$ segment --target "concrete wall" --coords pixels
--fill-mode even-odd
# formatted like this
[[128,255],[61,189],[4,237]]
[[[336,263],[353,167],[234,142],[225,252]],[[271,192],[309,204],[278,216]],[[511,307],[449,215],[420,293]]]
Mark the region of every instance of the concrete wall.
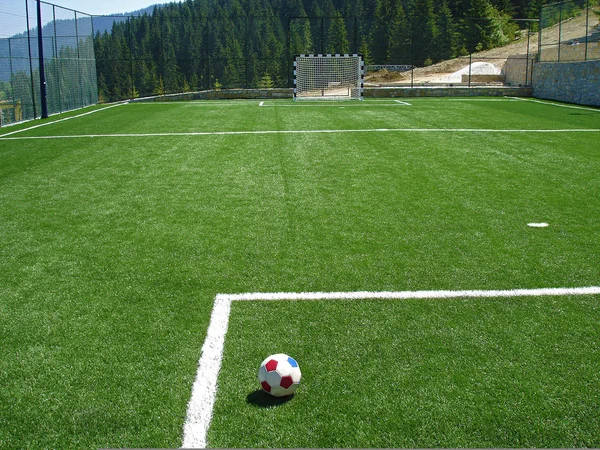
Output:
[[532,55],[528,60],[526,54],[522,55],[515,55],[508,58],[504,66],[505,84],[512,86],[531,86],[532,77],[533,59]]
[[531,88],[521,87],[491,86],[470,87],[466,86],[454,86],[452,87],[395,87],[365,88],[364,94],[365,98],[399,98],[422,97],[459,97],[482,96],[507,96],[530,97],[532,94]]
[[462,74],[461,79],[462,83],[504,83],[505,79],[504,75],[480,74]]
[[600,106],[600,61],[585,61],[583,62],[556,63],[540,62],[534,64],[532,86],[533,84],[533,97],[591,106]]

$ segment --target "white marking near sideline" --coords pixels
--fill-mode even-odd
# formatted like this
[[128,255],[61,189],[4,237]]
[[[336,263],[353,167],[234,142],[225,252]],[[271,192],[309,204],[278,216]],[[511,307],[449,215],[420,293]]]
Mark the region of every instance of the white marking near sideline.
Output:
[[[291,107],[295,108],[304,107],[343,107],[343,108],[350,107],[364,108],[369,107],[397,107],[398,103],[384,100],[382,101],[356,101],[352,102],[348,101],[333,101],[319,100],[317,101],[296,102],[292,103],[286,102],[270,104],[271,103],[265,103],[261,106],[268,107]],[[340,106],[340,103],[344,103],[344,105]]]
[[583,110],[587,111],[596,112],[600,112],[600,109],[588,108],[589,107],[571,105],[551,102],[531,99],[527,98],[511,97],[506,97],[512,99],[529,102],[536,103],[553,106],[566,108]]
[[57,123],[81,117],[101,111],[102,111],[119,106],[126,104],[126,102],[121,102],[116,104],[115,104],[77,115],[64,118],[53,121],[47,122],[26,128],[18,130],[8,133],[0,135],[0,138],[4,139],[7,136],[22,132]]
[[279,134],[307,134],[362,133],[396,132],[443,133],[441,132],[474,133],[599,133],[600,129],[489,129],[450,128],[377,128],[379,129],[315,130],[274,130],[240,131],[184,132],[140,133],[109,134],[70,135],[3,137],[6,135],[0,135],[0,140],[24,140],[49,139],[115,138],[146,137],[200,136],[233,135],[256,135]]
[[264,105],[264,101],[262,101],[259,103],[259,107],[265,106]]
[[527,224],[529,227],[540,228],[548,227],[550,225],[547,223],[529,223]]
[[396,102],[403,105],[410,106],[411,106],[411,103],[406,102],[398,100],[393,100]]
[[183,429],[183,448],[205,448],[207,444],[207,433],[211,422],[214,403],[216,398],[217,382],[222,360],[225,337],[227,332],[232,301],[243,301],[325,300],[402,299],[440,299],[463,298],[499,298],[539,296],[600,295],[600,287],[593,287],[566,288],[517,289],[511,290],[463,290],[453,291],[449,290],[427,291],[344,292],[262,293],[220,294],[216,295],[210,321],[202,351]]

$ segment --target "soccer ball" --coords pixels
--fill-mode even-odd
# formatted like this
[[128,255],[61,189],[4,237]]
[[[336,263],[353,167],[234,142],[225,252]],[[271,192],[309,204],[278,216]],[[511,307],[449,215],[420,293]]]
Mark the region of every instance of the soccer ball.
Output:
[[263,390],[273,396],[277,397],[281,397],[293,394],[299,385],[301,377],[301,372],[297,362],[289,356],[284,354],[275,354],[266,358],[262,363],[258,372],[258,378]]

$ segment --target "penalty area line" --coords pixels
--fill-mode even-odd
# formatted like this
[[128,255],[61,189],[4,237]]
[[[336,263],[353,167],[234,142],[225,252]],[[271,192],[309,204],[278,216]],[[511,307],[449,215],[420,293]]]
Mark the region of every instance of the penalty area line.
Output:
[[[220,136],[286,134],[336,134],[359,133],[503,133],[541,133],[545,134],[560,133],[600,133],[600,128],[578,129],[489,129],[463,128],[378,128],[376,129],[348,129],[294,130],[271,130],[249,131],[218,131],[196,132],[169,132],[147,133],[96,134],[78,135],[19,136],[15,137],[4,137],[8,135],[0,135],[0,140],[28,140],[51,139],[87,139],[110,138],[127,138],[197,136]],[[18,132],[29,130],[30,128],[17,131]],[[43,124],[31,128],[47,125]]]
[[348,292],[261,293],[217,294],[215,298],[206,337],[202,347],[201,354],[183,429],[182,448],[207,448],[207,435],[213,413],[213,409],[216,398],[217,382],[223,356],[224,343],[228,327],[232,301],[282,301],[311,300],[355,300],[378,299],[382,300],[421,299],[486,298],[509,298],[516,297],[594,295],[600,294],[600,286],[564,288],[515,289],[511,290],[448,290],[426,291],[392,291],[374,292],[370,291]]

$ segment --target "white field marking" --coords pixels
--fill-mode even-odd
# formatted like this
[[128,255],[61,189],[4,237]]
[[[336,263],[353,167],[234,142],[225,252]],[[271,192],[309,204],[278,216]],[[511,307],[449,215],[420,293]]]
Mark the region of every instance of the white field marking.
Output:
[[265,104],[261,106],[268,107],[274,107],[278,108],[285,107],[291,107],[295,108],[306,107],[344,107],[357,108],[380,107],[397,107],[399,104],[387,103],[357,103],[342,105],[338,103],[330,102],[332,103],[318,104],[312,103],[308,103],[296,104],[298,103],[290,104],[285,103],[279,104]]
[[463,298],[499,298],[541,296],[600,295],[600,287],[592,287],[497,290],[463,290],[455,291],[449,290],[427,291],[344,292],[264,293],[216,294],[209,326],[203,347],[183,429],[182,448],[205,448],[207,444],[207,434],[211,420],[216,396],[218,375],[220,370],[231,308],[231,303],[235,301],[253,301],[272,300],[276,301],[297,300],[353,300],[376,299],[384,300],[399,299],[440,299]]
[[264,105],[264,101],[262,101],[259,103],[259,107],[265,106]]
[[222,100],[183,100],[161,101],[129,101],[128,105],[138,105],[136,106],[144,105],[146,106],[151,105],[174,106],[184,104],[188,105],[207,106],[213,106],[217,105],[222,106],[230,106],[234,105],[238,106],[242,104],[251,105],[257,103],[257,100],[249,99],[224,99]]
[[529,227],[540,228],[548,227],[550,225],[547,223],[529,223],[527,224]]
[[414,100],[423,100],[427,101],[434,100],[445,102],[462,101],[475,102],[479,101],[480,102],[514,102],[519,99],[515,97],[509,97],[503,96],[505,97],[489,98],[481,98],[473,97],[463,98],[465,97],[459,98],[432,97],[418,98]]
[[160,137],[195,136],[259,135],[280,134],[316,134],[371,133],[403,132],[436,133],[452,132],[461,133],[599,133],[600,129],[480,129],[458,128],[380,128],[374,129],[322,130],[273,130],[251,131],[226,131],[204,132],[180,132],[146,133],[106,134],[72,135],[38,136],[5,137],[0,134],[0,141],[5,140],[25,140],[48,139],[116,138]]
[[22,132],[57,123],[81,117],[101,111],[102,111],[119,106],[126,104],[126,102],[121,102],[119,103],[113,104],[109,106],[84,113],[77,115],[40,124],[30,127],[22,129],[8,133],[0,135],[0,137],[4,138],[7,136]]
[[220,369],[222,359],[224,342],[227,331],[231,305],[231,299],[226,296],[216,295],[209,325],[204,343],[195,381],[193,385],[191,398],[189,402],[184,426],[182,447],[187,448],[206,448],[206,438],[212,415],[216,395],[218,374]]
[[411,103],[406,102],[398,100],[393,100],[396,102],[403,105],[410,106],[411,106]]
[[507,97],[517,100],[535,103],[559,107],[589,111],[594,112],[600,112],[600,109],[590,108],[589,107],[572,105],[557,103],[545,101],[526,98],[512,97]]

